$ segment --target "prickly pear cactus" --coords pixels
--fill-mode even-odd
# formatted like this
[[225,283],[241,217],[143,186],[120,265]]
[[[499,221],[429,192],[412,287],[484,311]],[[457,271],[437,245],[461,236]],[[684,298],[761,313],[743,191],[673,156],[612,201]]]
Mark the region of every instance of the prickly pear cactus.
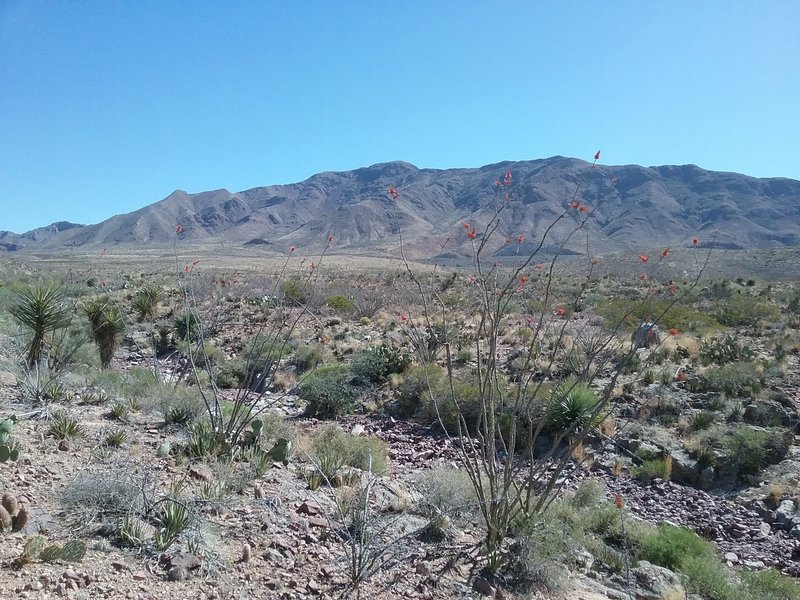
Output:
[[253,419],[250,424],[252,432],[253,439],[257,441],[260,436],[263,429],[263,421],[259,419]]
[[269,450],[268,454],[273,461],[277,462],[288,463],[288,459],[292,446],[292,442],[285,438],[279,438],[276,442],[272,449]]
[[156,455],[161,458],[169,456],[171,449],[171,445],[169,442],[165,441],[158,446]]
[[78,562],[83,559],[86,553],[87,549],[85,542],[78,540],[71,540],[65,543],[61,551],[61,559],[67,562]]
[[45,562],[54,562],[61,559],[63,554],[62,547],[57,544],[53,544],[43,548],[39,554],[39,559]]
[[27,540],[24,546],[22,555],[23,559],[27,559],[31,560],[36,558],[44,548],[47,540],[44,535],[34,535]]
[[19,455],[19,448],[16,442],[11,439],[11,433],[15,423],[15,419],[10,418],[0,420],[0,462],[5,462],[9,460],[16,461]]

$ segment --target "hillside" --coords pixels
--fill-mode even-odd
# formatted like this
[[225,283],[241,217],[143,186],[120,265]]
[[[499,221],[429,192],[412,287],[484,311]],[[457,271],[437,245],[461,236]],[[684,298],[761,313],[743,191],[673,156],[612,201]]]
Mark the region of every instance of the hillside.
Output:
[[[440,252],[439,242],[466,221],[482,229],[490,220],[500,199],[494,182],[509,169],[513,175],[508,208],[503,212],[500,229],[508,237],[523,234],[530,240],[539,238],[548,224],[567,207],[574,196],[594,211],[585,228],[596,252],[622,248],[688,245],[693,235],[724,248],[775,248],[800,244],[800,181],[781,178],[759,179],[739,174],[709,171],[693,166],[595,166],[577,159],[554,157],[540,160],[502,163],[476,168],[438,170],[421,169],[404,162],[383,163],[351,171],[319,173],[300,183],[255,188],[235,193],[224,189],[192,194],[177,190],[161,201],[88,227],[61,222],[20,235],[0,231],[0,246],[8,250],[55,250],[68,246],[157,246],[171,243],[176,224],[181,224],[187,242],[232,245],[257,244],[282,250],[288,245],[321,246],[330,231],[335,236],[336,249],[382,252],[396,245],[400,231],[412,255],[424,259]],[[563,241],[579,218],[577,211],[561,222],[551,239],[555,244]],[[460,237],[448,249],[457,255],[468,254],[467,240]],[[582,253],[586,243],[586,235],[573,237],[566,247]],[[386,192],[393,185],[401,194],[394,202]]]

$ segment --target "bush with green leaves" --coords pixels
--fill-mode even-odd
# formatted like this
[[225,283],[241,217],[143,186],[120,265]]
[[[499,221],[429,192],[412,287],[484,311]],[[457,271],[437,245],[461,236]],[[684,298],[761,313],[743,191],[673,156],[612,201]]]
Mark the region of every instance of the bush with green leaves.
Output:
[[341,364],[333,364],[318,368],[305,378],[299,386],[299,396],[307,403],[306,412],[308,416],[326,419],[337,418],[353,411],[358,394],[358,390],[352,383],[352,375],[347,365]]
[[176,335],[179,341],[192,341],[196,340],[200,333],[200,320],[197,314],[192,311],[186,311],[176,316],[174,320],[174,326]]
[[308,303],[313,292],[313,288],[309,282],[297,279],[289,279],[282,282],[280,286],[281,293],[285,302],[289,304],[304,305]]
[[429,402],[431,389],[441,389],[444,381],[444,370],[436,364],[430,363],[411,366],[403,375],[397,389],[394,410],[400,416],[405,418],[413,416],[422,406],[426,406]]
[[761,391],[764,381],[764,376],[753,362],[736,362],[718,367],[713,367],[702,373],[697,380],[690,380],[687,387],[694,392],[706,392],[711,391],[720,392],[731,397],[742,397],[755,396]]
[[724,325],[731,326],[753,326],[762,321],[774,321],[779,319],[781,313],[779,307],[762,298],[743,294],[738,294],[720,304],[715,315],[718,321]]
[[764,429],[741,424],[735,428],[724,437],[723,442],[726,452],[729,458],[737,468],[738,473],[755,475],[762,471],[767,465],[777,463],[785,457],[788,451],[788,446],[780,429]]
[[0,419],[0,462],[5,462],[9,460],[16,461],[19,456],[20,448],[18,443],[11,436],[16,421],[15,417],[8,418]]
[[292,351],[293,345],[286,339],[265,334],[253,338],[245,344],[246,350],[242,355],[230,360],[222,362],[214,373],[215,381],[218,386],[222,388],[248,389],[254,392],[260,393],[268,387],[280,360]]
[[351,370],[357,383],[362,384],[380,384],[386,381],[389,375],[403,372],[408,369],[411,364],[411,356],[400,348],[388,345],[370,347],[359,353],[354,357],[351,363]]
[[718,328],[719,324],[712,316],[695,310],[687,304],[673,304],[671,300],[652,298],[645,302],[637,299],[613,299],[601,302],[595,307],[595,312],[604,318],[607,327],[614,328],[620,324],[629,330],[637,327],[644,321],[651,321],[655,319],[660,329],[665,332],[674,327],[681,331],[702,331],[708,329]]
[[289,362],[296,367],[301,372],[308,371],[317,367],[323,362],[324,349],[324,345],[319,343],[309,343],[298,346]]
[[386,473],[389,467],[388,452],[388,445],[382,440],[374,436],[351,435],[335,425],[331,424],[321,428],[312,436],[311,451],[312,461],[316,463],[327,461],[327,457],[337,457],[341,464],[378,474]]
[[755,353],[748,346],[739,344],[735,337],[731,335],[727,335],[723,338],[715,338],[711,340],[704,340],[700,349],[700,357],[702,364],[706,366],[712,364],[722,365],[733,362],[740,361],[748,362],[753,360]]
[[343,295],[339,294],[328,297],[325,303],[330,309],[338,313],[353,313],[357,309],[354,301]]

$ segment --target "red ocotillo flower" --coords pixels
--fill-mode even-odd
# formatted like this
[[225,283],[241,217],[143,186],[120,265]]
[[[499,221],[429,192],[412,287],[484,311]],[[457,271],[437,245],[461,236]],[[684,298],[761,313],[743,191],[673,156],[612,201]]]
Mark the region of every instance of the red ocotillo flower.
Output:
[[292,253],[296,251],[296,247],[295,245],[291,245],[290,248],[290,253]]
[[563,307],[558,307],[555,312],[557,316],[564,316],[566,313],[567,312],[565,308]]
[[647,274],[646,273],[642,273],[638,276],[641,281],[645,281],[649,278]]
[[525,240],[525,236],[521,234],[517,236],[517,242],[519,245],[523,244]]
[[572,201],[569,205],[569,207],[575,209],[579,209],[580,205],[581,204],[577,201]]
[[641,255],[640,254],[639,259],[642,263],[647,263],[649,259],[650,258],[646,255]]
[[594,158],[595,161],[600,159],[601,153],[601,151],[599,150],[595,153]]
[[182,226],[183,225],[177,224],[175,230],[176,234],[180,234],[183,233],[184,230]]
[[388,192],[392,199],[395,200],[399,197],[399,193],[393,185],[390,185]]
[[467,236],[471,239],[475,239],[476,235],[477,235],[476,228],[473,227],[472,229],[467,232]]
[[528,280],[528,276],[524,274],[523,274],[519,276],[519,279],[520,285],[524,285],[526,284]]
[[580,203],[577,208],[579,212],[584,213],[588,212],[589,208],[587,205]]
[[511,185],[512,181],[512,174],[510,170],[506,170],[504,177],[504,182],[503,180],[505,186]]
[[665,247],[661,252],[661,257],[664,258],[669,256],[671,250],[670,247]]
[[624,502],[622,496],[618,494],[615,494],[614,499],[614,504],[618,509],[622,509],[624,506]]
[[404,322],[408,320],[408,315],[404,313],[400,313],[399,316],[400,320],[403,322]]
[[671,328],[670,328],[668,332],[669,336],[676,336],[680,334],[680,332],[677,328],[673,327]]
[[695,246],[699,245],[700,243],[700,238],[696,237],[695,236],[692,240],[692,244]]
[[329,234],[327,238],[327,243],[330,244],[331,244],[334,238],[335,237],[331,234]]
[[538,271],[542,271],[545,269],[545,265],[541,263],[539,263],[535,265],[535,269]]

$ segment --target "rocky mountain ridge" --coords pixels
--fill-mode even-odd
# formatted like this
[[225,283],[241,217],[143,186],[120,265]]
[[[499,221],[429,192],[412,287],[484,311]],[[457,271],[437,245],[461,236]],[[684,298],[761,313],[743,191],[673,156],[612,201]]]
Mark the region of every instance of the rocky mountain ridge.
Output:
[[[477,235],[492,219],[498,206],[507,203],[500,217],[500,238],[538,240],[548,226],[575,201],[588,207],[590,217],[580,235],[570,236],[583,213],[569,210],[550,235],[551,244],[584,253],[587,235],[594,251],[631,248],[690,245],[693,235],[724,249],[769,248],[800,245],[800,181],[782,178],[760,179],[734,173],[708,171],[692,165],[650,167],[593,165],[581,160],[557,156],[539,160],[499,163],[478,168],[420,169],[406,162],[383,163],[350,171],[319,173],[300,183],[253,188],[235,193],[224,189],[191,194],[178,190],[162,200],[131,213],[117,215],[98,224],[83,226],[63,222],[22,234],[0,232],[0,247],[10,250],[57,250],[64,247],[155,246],[171,244],[179,223],[185,242],[215,245],[256,245],[282,251],[289,245],[321,246],[332,233],[337,251],[383,252],[397,246],[400,232],[410,254],[422,259],[441,253],[440,242],[451,236],[446,251],[458,256],[471,254],[470,239],[453,234],[466,222],[477,228]],[[511,186],[496,186],[507,170],[512,174]],[[396,200],[387,193],[391,185],[400,193]],[[489,250],[503,252],[500,242]]]

